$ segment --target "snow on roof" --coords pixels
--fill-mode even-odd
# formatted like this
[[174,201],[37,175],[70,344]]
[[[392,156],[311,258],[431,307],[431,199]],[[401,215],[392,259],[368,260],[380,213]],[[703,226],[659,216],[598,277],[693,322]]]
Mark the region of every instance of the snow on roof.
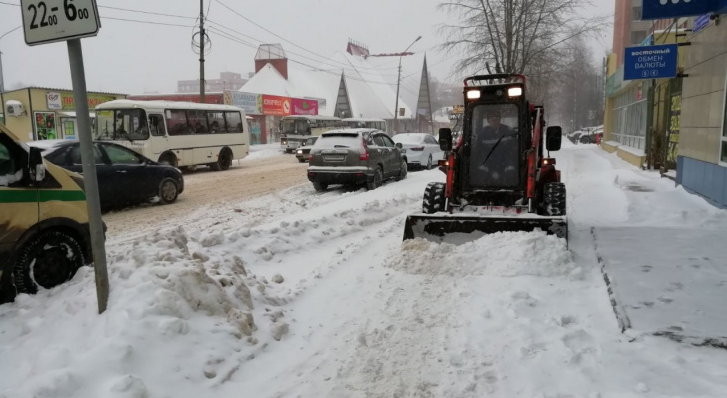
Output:
[[[390,84],[382,75],[372,68],[373,64],[363,58],[351,55],[346,52],[337,52],[331,57],[332,61],[348,65],[345,69],[346,81],[350,101],[354,116],[368,118],[393,119],[396,103],[395,85]],[[406,109],[403,118],[412,118],[412,112],[408,105],[399,96],[398,107]]]
[[289,68],[287,81],[271,64],[267,64],[238,90],[244,92],[299,98],[326,99],[325,109],[319,102],[319,115],[328,116],[333,116],[340,80],[340,73],[316,70],[305,70]]
[[[395,85],[386,81],[374,64],[360,57],[352,56],[345,52],[337,52],[317,70],[307,70],[288,68],[288,77],[287,81],[270,63],[266,65],[238,91],[244,92],[300,98],[326,99],[326,108],[319,106],[319,115],[333,116],[339,89],[341,73],[345,74],[347,89],[353,116],[365,118],[393,119],[396,100]],[[399,97],[399,107],[405,109],[405,114],[402,118],[411,118],[413,114],[411,108]],[[340,69],[331,68],[332,63],[341,65]]]

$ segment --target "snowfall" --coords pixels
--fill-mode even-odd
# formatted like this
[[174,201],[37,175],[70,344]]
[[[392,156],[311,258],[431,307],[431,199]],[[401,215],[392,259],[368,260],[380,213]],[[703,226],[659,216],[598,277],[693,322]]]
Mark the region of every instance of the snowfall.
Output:
[[[68,284],[0,306],[0,397],[140,398],[145,397],[524,397],[528,398],[685,397],[727,397],[727,351],[717,345],[727,334],[727,321],[724,310],[727,282],[724,236],[727,231],[727,211],[718,209],[653,172],[641,171],[594,146],[565,144],[556,159],[568,187],[569,242],[539,232],[491,234],[457,246],[417,240],[402,242],[405,216],[421,211],[422,194],[428,182],[445,180],[440,170],[413,172],[402,182],[390,182],[373,191],[334,188],[319,194],[307,183],[245,202],[230,201],[171,219],[159,230],[129,231],[108,237],[107,249],[111,291],[107,312],[98,316],[93,270],[85,266]],[[271,149],[254,157],[286,156]]]

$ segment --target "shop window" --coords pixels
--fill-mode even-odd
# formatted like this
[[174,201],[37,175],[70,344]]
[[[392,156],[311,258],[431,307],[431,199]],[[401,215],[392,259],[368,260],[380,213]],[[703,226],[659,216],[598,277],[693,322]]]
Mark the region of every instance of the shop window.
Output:
[[49,112],[35,112],[35,125],[37,136],[37,140],[50,140],[59,138],[57,134],[55,115],[55,113]]
[[647,36],[647,32],[645,31],[634,31],[636,32],[631,32],[631,44],[633,45],[637,45],[641,43],[645,40]]
[[726,75],[725,82],[724,100],[723,109],[722,133],[721,142],[721,154],[720,161],[723,165],[727,166],[727,77]]

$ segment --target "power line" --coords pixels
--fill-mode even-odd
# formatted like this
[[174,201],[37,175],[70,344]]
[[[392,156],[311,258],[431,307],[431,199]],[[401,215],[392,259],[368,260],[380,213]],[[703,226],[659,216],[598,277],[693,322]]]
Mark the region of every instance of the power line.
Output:
[[[279,35],[260,25],[223,3],[219,0],[215,0],[215,1],[235,14],[242,18],[261,29],[286,42],[292,45],[323,59],[328,59],[328,58],[305,48],[295,43],[290,41]],[[365,69],[377,70],[390,69],[398,69],[396,68],[362,68]],[[331,60],[340,64],[344,64],[338,61]]]
[[[318,60],[295,52],[287,50],[286,52],[300,57],[308,60],[316,62],[339,69],[343,69],[350,72],[354,72],[362,74],[369,74],[379,76],[394,77],[398,75],[390,74],[381,74],[374,72],[367,72],[358,70],[355,66],[339,62],[341,65],[341,66]],[[261,40],[248,35],[230,28],[211,20],[206,21],[230,31],[243,36],[256,42],[265,43]],[[224,32],[231,36],[235,36],[230,33]],[[333,62],[337,62],[339,61],[329,60]],[[216,29],[216,30],[220,31],[220,29]]]
[[114,20],[121,21],[139,23],[157,25],[169,26],[178,27],[189,28],[195,26],[187,25],[174,24],[158,22],[146,21],[137,20],[121,18],[111,17],[102,17],[102,19]]
[[[216,34],[222,37],[254,49],[258,48],[253,44],[240,39],[232,35],[215,28],[213,28],[214,30],[212,33]],[[297,60],[289,57],[288,60],[294,63],[302,65],[310,68],[314,70],[329,74],[336,76],[340,76],[340,74],[329,70],[319,68],[315,66]],[[387,83],[383,82],[377,82],[358,78],[353,76],[347,75],[347,78],[352,80],[366,83],[392,86],[396,86],[396,84]]]
[[177,18],[186,19],[192,20],[197,18],[186,16],[155,12],[139,10],[130,9],[117,7],[105,6],[99,5],[98,8],[104,8],[108,9],[128,12],[155,15],[169,17]]

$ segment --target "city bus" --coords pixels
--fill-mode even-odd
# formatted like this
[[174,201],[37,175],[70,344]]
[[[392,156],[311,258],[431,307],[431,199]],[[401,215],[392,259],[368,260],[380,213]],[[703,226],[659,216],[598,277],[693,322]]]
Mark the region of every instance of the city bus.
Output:
[[201,165],[206,165],[216,171],[229,169],[233,159],[241,159],[249,155],[250,135],[249,126],[244,110],[234,106],[165,101],[114,100],[99,105],[95,108],[96,118],[94,127],[96,140],[110,141],[123,145],[153,160],[182,168],[193,169]]
[[323,133],[330,130],[345,128],[345,125],[340,118],[314,115],[298,115],[294,116],[286,116],[282,118],[280,123],[281,137],[281,148],[287,153],[291,153],[300,146],[305,140],[311,136],[318,136]]
[[352,128],[368,128],[377,129],[386,132],[387,130],[387,123],[384,119],[361,118],[347,118],[343,120],[347,127]]

